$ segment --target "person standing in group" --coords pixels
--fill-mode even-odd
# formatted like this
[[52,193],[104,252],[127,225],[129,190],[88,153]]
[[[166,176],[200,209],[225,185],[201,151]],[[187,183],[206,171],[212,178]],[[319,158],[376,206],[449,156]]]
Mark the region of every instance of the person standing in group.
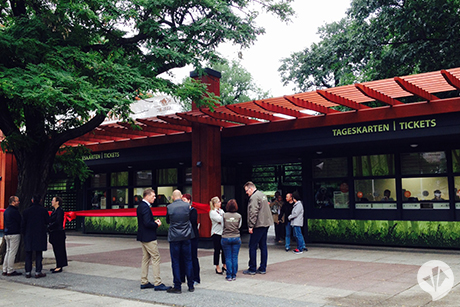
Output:
[[170,244],[170,253],[174,287],[166,291],[169,293],[181,293],[181,274],[180,269],[181,257],[183,258],[185,274],[187,276],[188,292],[194,292],[193,269],[191,253],[191,240],[194,236],[190,220],[190,205],[182,200],[182,193],[178,190],[174,190],[172,196],[173,202],[167,206],[167,214],[166,219],[170,226],[168,232],[168,240]]
[[18,208],[20,201],[17,196],[11,196],[9,199],[9,204],[4,213],[4,236],[6,244],[6,253],[4,257],[3,263],[3,267],[2,276],[15,276],[23,274],[14,270],[14,264],[16,256],[20,244],[21,234],[21,220],[22,218]]
[[[165,291],[171,288],[164,285],[162,282],[160,275],[160,254],[158,249],[157,234],[156,232],[161,223],[160,219],[154,220],[151,208],[152,205],[155,200],[155,192],[151,189],[146,189],[143,193],[143,199],[139,204],[137,208],[137,219],[138,223],[137,240],[141,242],[142,246],[143,256],[141,266],[141,283],[140,288],[143,289],[154,288],[155,291]],[[154,279],[154,283],[152,285],[148,280],[148,273],[150,261],[152,265]]]
[[22,232],[24,236],[24,242],[26,255],[25,262],[25,266],[26,278],[30,278],[32,269],[32,255],[35,251],[35,278],[45,277],[47,275],[42,272],[43,251],[47,251],[47,229],[49,222],[49,216],[48,212],[41,204],[41,199],[39,195],[34,195],[32,199],[32,205],[23,212],[22,228]]
[[294,235],[297,241],[297,248],[293,252],[296,254],[302,254],[304,250],[307,251],[309,250],[305,246],[304,238],[302,233],[302,229],[304,221],[304,210],[302,202],[301,202],[299,193],[296,190],[292,195],[293,200],[294,204],[292,212],[288,217],[288,221],[289,220],[293,229]]
[[272,215],[274,221],[275,237],[275,243],[281,243],[282,231],[281,227],[283,226],[279,218],[281,209],[283,204],[281,193],[277,191],[275,194],[275,196],[274,200],[270,203],[270,207]]
[[[267,197],[262,192],[257,190],[253,182],[249,181],[244,186],[245,191],[249,198],[248,209],[248,230],[250,234],[249,249],[249,268],[242,273],[249,275],[260,274],[265,274],[266,272],[268,255],[267,242],[267,234],[269,226],[273,224],[273,219],[268,202]],[[259,268],[256,270],[257,247],[259,247],[261,254],[261,262]]]
[[66,250],[65,241],[66,237],[65,232],[63,227],[64,223],[64,212],[62,208],[63,201],[61,197],[57,196],[52,199],[51,203],[54,210],[51,214],[50,218],[50,222],[48,227],[49,233],[49,241],[52,245],[56,261],[56,267],[50,271],[53,273],[59,273],[63,271],[63,267],[68,265]]
[[[191,239],[191,252],[193,272],[193,277],[194,285],[200,284],[200,266],[198,256],[199,231],[198,228],[198,215],[197,211],[194,207],[190,206],[190,220],[193,232],[195,237]],[[187,193],[182,195],[182,200],[190,205],[191,205],[191,195]],[[182,273],[182,265],[181,267],[181,281],[185,280],[185,269]]]
[[241,214],[237,213],[238,209],[237,203],[235,199],[230,199],[227,203],[226,208],[226,212],[223,216],[223,221],[222,246],[225,254],[227,271],[226,277],[227,281],[232,281],[236,280],[236,276],[238,269],[238,256],[241,244],[240,232],[239,229],[242,224],[242,219]]
[[281,221],[285,224],[285,249],[287,253],[290,249],[291,232],[292,230],[291,223],[288,219],[288,216],[291,215],[294,203],[293,199],[292,198],[292,193],[287,193],[286,196],[286,202],[284,202],[283,206],[281,209],[280,217]]
[[[209,214],[212,224],[211,233],[211,237],[213,242],[214,252],[213,262],[215,266],[215,273],[222,275],[226,268],[226,261],[225,254],[222,249],[221,241],[223,228],[223,216],[225,212],[221,207],[221,203],[220,198],[216,196],[211,199],[210,204],[210,210]],[[222,262],[222,270],[219,266],[219,259],[220,255]]]

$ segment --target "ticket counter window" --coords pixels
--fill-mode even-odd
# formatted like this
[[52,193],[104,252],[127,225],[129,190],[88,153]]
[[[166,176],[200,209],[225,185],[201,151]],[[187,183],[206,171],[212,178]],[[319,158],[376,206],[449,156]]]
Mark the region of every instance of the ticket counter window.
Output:
[[356,209],[397,209],[397,197],[395,179],[391,178],[385,179],[377,179],[355,180],[355,205]]
[[455,176],[454,179],[454,183],[455,189],[454,187],[455,197],[455,205],[456,209],[460,209],[460,176]]
[[91,184],[90,182],[91,188],[99,188],[106,187],[107,185],[107,174],[105,173],[96,173],[98,174],[94,174],[91,178]]
[[323,178],[344,177],[348,177],[347,158],[325,158],[323,159],[313,159],[312,164],[313,174],[313,178]]
[[178,172],[177,168],[169,168],[167,169],[157,169],[156,174],[156,183],[159,185],[168,185],[172,184],[176,185],[178,182]]
[[172,198],[171,200],[172,192],[178,187],[174,186],[161,186],[163,187],[158,187],[157,195],[154,204],[154,206],[164,207],[171,203],[172,203]]
[[428,178],[402,178],[402,191],[401,195],[403,203],[403,209],[450,209],[449,203],[448,182],[447,177],[432,177]]
[[314,204],[315,208],[322,209],[349,209],[349,186],[346,181],[332,180],[325,180],[323,181],[314,181],[314,193],[315,197]]
[[107,194],[106,190],[94,190],[90,193],[91,199],[90,201],[91,205],[91,209],[95,210],[96,209],[107,209],[107,200],[106,196]]
[[111,189],[111,209],[119,209],[128,208],[128,189],[126,188],[118,188],[116,189]]
[[357,156],[353,157],[353,172],[354,176],[359,177],[391,176],[395,174],[394,155],[390,154],[386,154],[384,155],[377,155]]
[[147,187],[152,185],[152,171],[150,170],[145,170],[143,171],[139,171],[135,172],[134,181],[134,185],[137,186],[145,186]]

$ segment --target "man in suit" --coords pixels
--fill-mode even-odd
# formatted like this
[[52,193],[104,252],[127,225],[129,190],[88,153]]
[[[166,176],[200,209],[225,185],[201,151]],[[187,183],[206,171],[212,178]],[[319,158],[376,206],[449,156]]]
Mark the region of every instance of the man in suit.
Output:
[[187,276],[188,292],[194,292],[193,269],[191,251],[191,240],[194,236],[190,220],[190,204],[183,201],[181,192],[179,190],[175,190],[172,195],[173,203],[167,206],[167,213],[166,220],[170,225],[168,233],[168,240],[170,244],[170,253],[174,287],[166,291],[169,293],[181,293],[181,278],[180,270],[181,256],[184,263],[185,275]]
[[[155,291],[165,291],[171,288],[164,285],[162,282],[160,275],[160,256],[158,248],[156,229],[162,224],[159,219],[154,220],[150,205],[155,201],[155,192],[151,189],[146,189],[143,193],[143,199],[137,208],[137,216],[138,224],[137,241],[140,241],[142,245],[143,255],[141,269],[141,283],[140,288],[143,289],[154,288]],[[149,263],[152,262],[152,266],[154,278],[153,285],[148,280]]]
[[9,199],[9,205],[4,212],[4,236],[6,243],[6,252],[3,264],[3,270],[2,275],[7,276],[12,276],[21,275],[21,273],[14,270],[14,263],[18,248],[20,244],[21,222],[21,215],[19,212],[18,207],[20,202],[18,196],[11,196]]
[[26,253],[25,266],[26,278],[30,278],[32,269],[32,255],[35,251],[35,278],[45,277],[47,275],[42,272],[43,251],[47,251],[47,229],[49,222],[49,215],[47,210],[42,206],[41,201],[42,201],[39,195],[34,195],[32,199],[32,205],[23,212],[22,228],[22,232],[24,236],[25,251]]

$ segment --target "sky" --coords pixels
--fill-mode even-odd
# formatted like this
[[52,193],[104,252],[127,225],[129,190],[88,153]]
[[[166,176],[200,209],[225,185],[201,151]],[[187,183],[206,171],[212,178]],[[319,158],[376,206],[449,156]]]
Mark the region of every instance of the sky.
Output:
[[[319,27],[325,24],[340,20],[346,16],[346,12],[350,5],[351,0],[323,0],[319,1],[305,0],[295,0],[292,6],[296,13],[291,22],[287,24],[282,22],[271,14],[261,14],[257,20],[257,24],[265,28],[266,33],[260,36],[253,46],[248,49],[241,50],[243,57],[241,61],[242,66],[251,74],[256,84],[264,91],[270,91],[273,97],[278,97],[286,95],[293,94],[293,85],[283,87],[278,69],[281,65],[281,59],[289,57],[292,53],[304,50],[305,48],[310,47],[312,43],[320,41],[317,31]],[[226,59],[230,60],[238,58],[239,47],[235,47],[227,44],[221,46],[218,50]],[[190,74],[191,67],[174,70],[173,72],[179,81]]]

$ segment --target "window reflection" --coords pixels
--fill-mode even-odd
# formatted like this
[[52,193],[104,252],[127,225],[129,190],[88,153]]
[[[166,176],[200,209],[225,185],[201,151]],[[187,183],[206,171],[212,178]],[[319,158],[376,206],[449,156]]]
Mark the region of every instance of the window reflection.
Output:
[[375,179],[355,180],[355,192],[356,190],[355,200],[358,202],[366,202],[370,201],[374,202],[391,202],[397,200],[396,186],[394,178],[390,178],[386,179]]
[[330,180],[326,181],[318,181],[314,183],[315,202],[314,204],[316,208],[349,208],[349,187],[347,182],[338,180]]

